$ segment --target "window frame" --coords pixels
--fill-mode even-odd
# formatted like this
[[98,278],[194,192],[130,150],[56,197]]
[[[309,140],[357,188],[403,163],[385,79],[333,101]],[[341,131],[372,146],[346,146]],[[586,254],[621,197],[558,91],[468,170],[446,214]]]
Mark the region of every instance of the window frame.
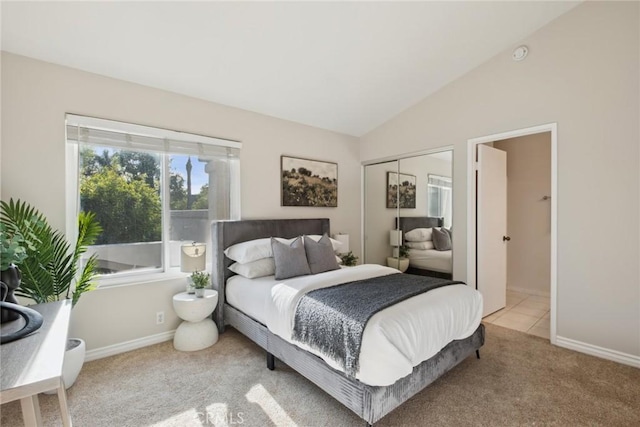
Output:
[[[169,195],[170,181],[170,155],[187,154],[183,152],[173,152],[167,149],[167,139],[181,143],[200,144],[237,149],[237,154],[238,164],[229,168],[229,219],[240,219],[240,171],[239,162],[242,143],[235,141],[171,130],[66,113],[65,118],[65,164],[66,234],[74,242],[78,235],[77,220],[80,207],[80,154],[81,141],[69,137],[68,126],[75,126],[109,130],[115,132],[154,138],[165,141],[163,145],[151,151],[160,155],[161,179],[160,193],[162,208],[162,242],[161,267],[119,272],[107,275],[97,275],[93,280],[98,284],[98,288],[102,288],[147,283],[189,276],[189,273],[180,273],[180,268],[169,265],[171,247],[170,242],[170,199]],[[127,148],[105,142],[104,146],[122,150]],[[133,148],[132,151],[144,151]],[[199,155],[194,151],[191,155]]]
[[[445,207],[443,205],[443,199],[442,195],[445,190],[449,192],[449,196],[451,207],[453,202],[452,197],[453,193],[452,182],[452,178],[440,175],[432,174],[428,174],[427,181],[427,215],[431,217],[431,199],[430,188],[433,187],[438,189],[438,193],[440,212],[436,217],[443,217],[443,227],[446,219],[443,210]],[[448,187],[442,185],[431,183],[431,179],[448,182],[451,185]]]

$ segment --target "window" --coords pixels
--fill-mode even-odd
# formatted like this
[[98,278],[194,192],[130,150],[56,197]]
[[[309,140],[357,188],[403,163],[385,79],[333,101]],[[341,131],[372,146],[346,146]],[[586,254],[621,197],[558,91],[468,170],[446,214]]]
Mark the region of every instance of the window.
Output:
[[440,217],[444,218],[444,226],[448,228],[451,226],[452,220],[452,178],[429,174],[428,176],[427,193],[427,205],[428,216],[433,217]]
[[115,278],[142,273],[161,273],[180,266],[180,248],[183,243],[204,242],[210,248],[210,220],[239,218],[239,152],[241,144],[237,142],[166,130],[74,115],[67,115],[67,143],[70,168],[69,173],[75,207],[69,211],[75,216],[79,210],[94,212],[103,229],[98,241],[87,252],[86,256],[98,254],[99,273],[105,278]]

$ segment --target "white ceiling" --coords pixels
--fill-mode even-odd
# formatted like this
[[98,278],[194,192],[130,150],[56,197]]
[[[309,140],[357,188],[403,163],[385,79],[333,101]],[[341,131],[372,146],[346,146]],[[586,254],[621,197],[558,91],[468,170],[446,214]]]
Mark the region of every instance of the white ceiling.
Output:
[[576,6],[580,2],[502,1],[482,2],[204,2],[10,2],[2,1],[2,50],[51,62],[351,135],[361,136],[493,56],[509,48],[545,24]]

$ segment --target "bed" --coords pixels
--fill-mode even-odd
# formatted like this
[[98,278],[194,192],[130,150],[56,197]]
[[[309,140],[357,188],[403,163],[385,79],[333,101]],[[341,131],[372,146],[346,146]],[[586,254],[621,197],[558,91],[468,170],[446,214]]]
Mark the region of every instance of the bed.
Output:
[[[274,236],[290,238],[306,234],[329,234],[329,219],[294,219],[290,220],[267,220],[219,221],[212,224],[213,287],[219,292],[218,305],[213,315],[221,334],[227,324],[233,327],[267,351],[267,368],[274,369],[276,358],[287,364],[350,409],[370,425],[376,422],[463,360],[477,351],[484,343],[484,326],[480,323],[472,334],[463,339],[451,341],[434,356],[414,366],[409,374],[386,386],[371,385],[347,375],[318,356],[295,345],[272,332],[265,324],[265,320],[259,321],[260,314],[247,307],[243,311],[229,303],[225,297],[227,281],[235,274],[228,269],[232,261],[224,255],[224,250],[233,244]],[[257,295],[255,299],[256,307],[264,296]]]
[[[440,251],[431,249],[409,249],[409,267],[406,273],[410,274],[423,275],[448,279],[452,278],[452,250]],[[403,239],[406,243],[405,235],[412,230],[420,228],[443,227],[443,218],[433,217],[396,217],[396,228],[402,230]]]

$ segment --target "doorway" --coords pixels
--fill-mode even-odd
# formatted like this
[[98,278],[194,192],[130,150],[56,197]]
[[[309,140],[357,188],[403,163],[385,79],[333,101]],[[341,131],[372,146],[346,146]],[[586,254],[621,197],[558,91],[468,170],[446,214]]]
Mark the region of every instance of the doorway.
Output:
[[[489,310],[499,313],[486,317],[485,321],[513,328],[548,337],[553,344],[556,339],[556,312],[557,276],[556,272],[557,222],[557,125],[554,123],[477,138],[468,141],[468,236],[467,282],[482,292]],[[489,156],[478,159],[479,147],[484,152],[490,151],[502,154],[510,151],[514,160],[510,163],[509,198],[504,188],[504,217],[496,223],[495,218],[501,216],[500,207],[492,214],[491,209],[496,209],[495,195],[501,191],[492,191],[491,185],[506,186],[506,179],[493,181],[487,187],[500,163],[488,162]],[[535,171],[536,161],[542,165],[535,155],[545,150],[535,144],[547,141],[546,171]],[[536,186],[534,172],[545,175],[546,182]],[[512,212],[509,216],[509,231],[506,220],[507,204]],[[547,328],[548,334],[541,334],[542,328]],[[509,262],[507,262],[507,244],[509,248]],[[491,202],[483,194],[491,196]]]

